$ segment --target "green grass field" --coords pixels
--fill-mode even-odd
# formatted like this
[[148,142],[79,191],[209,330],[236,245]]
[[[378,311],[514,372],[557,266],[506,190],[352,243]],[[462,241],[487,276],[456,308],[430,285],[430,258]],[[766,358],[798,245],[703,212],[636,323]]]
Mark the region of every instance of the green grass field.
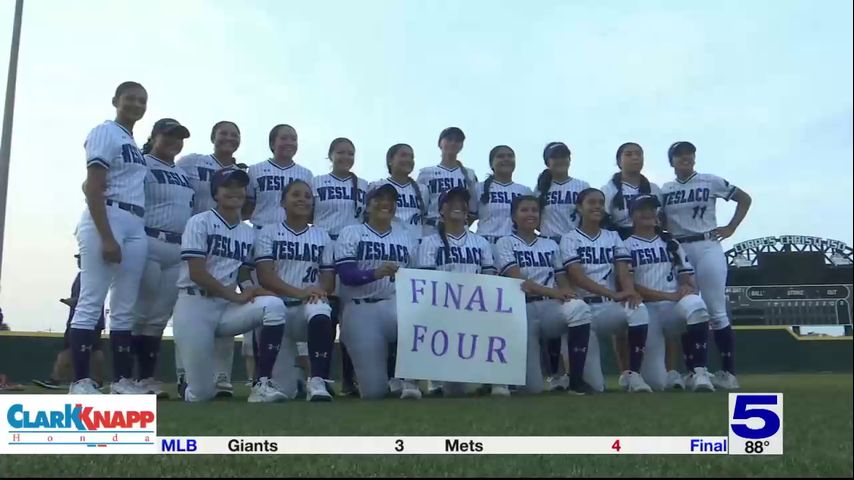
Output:
[[[639,456],[306,456],[266,455],[230,456],[66,456],[60,459],[46,456],[6,456],[0,459],[0,477],[24,476],[63,477],[116,476],[253,476],[268,477],[315,476],[346,477],[389,476],[561,476],[742,476],[852,476],[852,375],[751,375],[740,378],[744,391],[784,392],[784,457]],[[391,399],[374,403],[340,398],[331,404],[311,404],[300,400],[281,405],[246,405],[244,389],[237,398],[200,405],[188,405],[176,400],[159,402],[158,432],[162,435],[241,435],[245,436],[332,435],[436,435],[440,436],[495,435],[726,435],[727,393],[695,394],[680,392],[633,395],[615,392],[591,397],[572,397],[556,393],[536,397],[445,399],[425,399],[417,403]],[[40,392],[35,387],[22,394]]]

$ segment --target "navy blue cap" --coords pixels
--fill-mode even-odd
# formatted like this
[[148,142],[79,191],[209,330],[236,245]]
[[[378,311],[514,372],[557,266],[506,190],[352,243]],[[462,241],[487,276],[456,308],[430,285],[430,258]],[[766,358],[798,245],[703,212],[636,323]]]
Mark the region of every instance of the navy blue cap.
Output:
[[696,147],[693,143],[686,141],[679,141],[674,143],[669,147],[668,152],[668,159],[672,162],[673,157],[678,155],[696,153]]
[[177,120],[170,118],[163,118],[154,123],[152,130],[152,135],[162,134],[175,133],[182,139],[189,138],[190,134],[189,130],[184,126],[180,124]]
[[385,183],[367,193],[365,203],[367,204],[373,199],[381,195],[390,197],[396,201],[398,193],[396,188],[392,185],[388,183]]
[[457,127],[448,127],[441,132],[439,138],[440,143],[442,139],[448,138],[455,139],[459,141],[465,141],[465,135],[461,129]]
[[629,210],[633,212],[641,208],[646,207],[659,208],[661,205],[659,200],[657,196],[653,195],[644,194],[636,197],[629,203]]
[[450,189],[441,193],[438,200],[438,208],[441,209],[444,203],[452,197],[460,197],[464,199],[467,204],[470,201],[471,197],[469,190],[464,187],[459,186]]
[[545,162],[550,158],[560,158],[569,157],[571,153],[569,147],[565,143],[561,142],[550,142],[545,148],[543,152],[543,158]]
[[244,187],[250,183],[249,175],[244,171],[236,168],[226,168],[217,171],[211,176],[210,187],[212,197],[214,198],[219,187],[231,181],[237,181]]

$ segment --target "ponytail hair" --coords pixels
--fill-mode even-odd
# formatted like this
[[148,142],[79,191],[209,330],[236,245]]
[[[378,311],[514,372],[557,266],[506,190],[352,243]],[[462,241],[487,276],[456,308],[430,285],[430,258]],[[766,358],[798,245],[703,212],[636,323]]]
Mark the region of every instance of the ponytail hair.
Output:
[[153,143],[153,138],[151,135],[143,145],[141,149],[141,153],[144,155],[148,154],[152,151]]
[[[356,174],[351,171],[350,174],[352,191],[353,197],[354,217],[359,218],[358,187],[358,178]],[[338,137],[331,142],[328,151],[328,157],[331,162],[331,156],[336,146],[340,143],[348,143],[353,149],[355,152],[355,147],[352,141],[345,137]]]
[[538,201],[540,209],[543,210],[546,205],[546,198],[551,187],[552,182],[553,178],[551,171],[547,168],[542,171],[539,175],[537,179],[536,187],[538,192],[539,192]]
[[440,237],[443,243],[445,249],[443,254],[445,265],[450,261],[450,247],[449,242],[447,236],[446,227],[444,221],[440,221],[437,226],[437,230]]
[[670,232],[664,230],[660,227],[656,227],[656,232],[659,236],[666,244],[666,248],[671,257],[672,262],[675,267],[679,268],[683,266],[683,260],[679,254],[679,245]]

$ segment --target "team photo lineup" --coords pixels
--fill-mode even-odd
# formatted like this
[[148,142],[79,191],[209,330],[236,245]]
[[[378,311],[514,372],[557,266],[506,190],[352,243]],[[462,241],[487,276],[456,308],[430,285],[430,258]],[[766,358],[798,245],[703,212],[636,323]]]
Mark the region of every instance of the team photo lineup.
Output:
[[[150,94],[137,82],[124,82],[114,91],[115,118],[93,128],[85,140],[86,178],[83,188],[87,204],[76,231],[79,250],[79,291],[66,334],[73,370],[70,394],[152,394],[168,397],[154,374],[159,357],[162,332],[172,318],[179,396],[189,403],[232,395],[231,374],[234,336],[244,335],[243,351],[252,380],[248,402],[279,402],[295,398],[302,388],[308,401],[331,401],[334,393],[331,369],[336,338],[340,339],[341,393],[372,400],[392,396],[414,400],[426,395],[463,396],[478,393],[505,396],[563,389],[570,396],[605,392],[605,375],[618,374],[620,389],[636,393],[678,388],[698,392],[738,389],[732,330],[727,314],[725,292],[727,265],[720,242],[731,236],[747,214],[752,198],[743,190],[715,175],[696,172],[697,148],[689,141],[675,141],[667,151],[650,154],[652,158],[666,157],[675,175],[657,185],[642,175],[645,153],[640,144],[626,141],[616,149],[613,177],[592,182],[572,177],[570,146],[560,141],[544,141],[542,172],[532,187],[513,182],[516,157],[512,147],[500,144],[481,156],[489,171],[482,182],[470,163],[458,160],[466,138],[461,128],[447,127],[436,136],[441,161],[421,162],[416,174],[416,153],[407,143],[393,143],[386,154],[387,178],[365,180],[352,173],[357,147],[349,138],[334,138],[328,147],[330,173],[316,175],[296,162],[298,130],[284,123],[269,130],[270,158],[248,166],[233,159],[241,141],[239,126],[227,120],[216,123],[209,131],[213,154],[182,153],[190,129],[171,117],[157,120],[141,149],[134,139],[134,126],[145,114]],[[400,378],[394,374],[397,333],[395,274],[401,268],[502,276],[518,279],[525,296],[528,345],[525,385],[482,385]],[[104,325],[104,307],[109,308],[109,345],[113,364],[108,387],[95,382],[90,366]],[[602,372],[602,345],[613,346],[620,372]],[[716,218],[716,200],[736,202],[735,215],[725,224]],[[720,353],[721,371],[709,372],[708,345],[713,341]],[[419,153],[420,158],[435,158],[435,152]]]

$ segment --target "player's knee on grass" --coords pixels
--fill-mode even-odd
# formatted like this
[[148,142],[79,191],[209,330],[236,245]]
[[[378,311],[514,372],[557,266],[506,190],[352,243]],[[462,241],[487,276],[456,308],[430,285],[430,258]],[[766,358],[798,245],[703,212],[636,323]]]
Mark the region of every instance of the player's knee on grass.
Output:
[[262,296],[256,297],[253,301],[263,310],[262,320],[262,324],[266,326],[275,326],[285,324],[286,308],[283,302],[280,298],[272,296]]

